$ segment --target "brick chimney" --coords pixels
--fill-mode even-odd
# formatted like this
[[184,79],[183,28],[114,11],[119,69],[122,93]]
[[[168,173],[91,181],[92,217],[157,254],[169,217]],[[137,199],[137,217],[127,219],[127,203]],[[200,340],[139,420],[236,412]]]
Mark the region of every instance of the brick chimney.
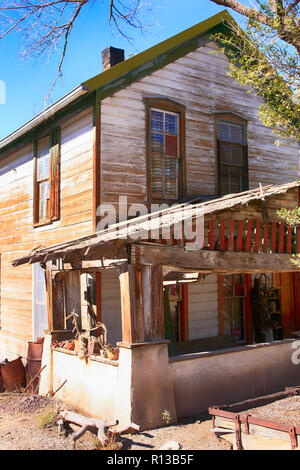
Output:
[[115,48],[111,46],[108,47],[102,51],[102,70],[104,71],[119,63],[124,61],[124,51],[123,49]]

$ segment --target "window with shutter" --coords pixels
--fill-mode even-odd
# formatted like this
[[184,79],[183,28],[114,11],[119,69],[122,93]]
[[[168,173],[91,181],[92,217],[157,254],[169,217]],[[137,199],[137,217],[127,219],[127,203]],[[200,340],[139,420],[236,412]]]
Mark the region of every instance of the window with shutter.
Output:
[[246,129],[245,122],[241,120],[229,118],[226,119],[227,116],[217,117],[218,156],[219,180],[219,193],[222,194],[235,193],[244,191],[248,189],[248,167],[247,156],[246,133]]
[[184,127],[184,111],[181,105],[177,106],[174,102],[157,100],[147,101],[147,137],[148,159],[148,199],[157,201],[172,200],[177,201],[183,196],[184,188]]
[[35,142],[35,166],[34,189],[34,205],[33,209],[34,215],[34,225],[40,225],[50,223],[60,218],[60,138],[59,129],[55,129],[51,131],[50,135]]

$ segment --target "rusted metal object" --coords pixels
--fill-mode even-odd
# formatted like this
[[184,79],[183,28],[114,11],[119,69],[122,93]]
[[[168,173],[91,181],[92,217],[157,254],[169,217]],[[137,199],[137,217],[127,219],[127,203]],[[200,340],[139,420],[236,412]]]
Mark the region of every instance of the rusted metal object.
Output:
[[245,430],[246,434],[249,434],[249,417],[251,416],[250,413],[247,413],[247,414],[243,416],[245,423]]
[[44,338],[38,338],[38,341],[28,341],[27,362],[27,382],[33,383],[33,386],[36,387],[38,383],[38,379],[32,382],[32,378],[36,376],[41,368],[42,355],[43,351],[43,344]]
[[23,392],[21,393],[25,394],[29,388],[39,376],[42,371],[46,368],[46,365],[44,365],[38,372],[30,381],[27,385]]
[[1,373],[3,381],[3,386],[6,392],[17,390],[26,386],[25,369],[20,356],[19,358],[1,365]]
[[236,446],[238,450],[242,450],[242,433],[241,424],[244,424],[246,434],[250,433],[249,425],[255,425],[264,428],[270,429],[287,433],[290,437],[292,450],[298,448],[298,435],[300,437],[300,426],[292,426],[288,424],[279,423],[252,416],[248,413],[243,414],[239,408],[239,407],[245,410],[254,407],[263,406],[276,400],[285,398],[289,396],[297,395],[300,391],[300,386],[294,387],[287,387],[285,391],[274,394],[229,405],[209,407],[209,413],[213,418],[213,423],[215,426],[216,417],[226,418],[234,422],[234,429],[236,436]]
[[243,450],[242,442],[241,423],[240,416],[238,413],[234,418],[235,424],[235,428],[236,440],[237,450]]
[[297,436],[296,432],[296,428],[295,426],[291,426],[289,432],[290,437],[291,441],[291,445],[292,449],[296,449],[298,446]]

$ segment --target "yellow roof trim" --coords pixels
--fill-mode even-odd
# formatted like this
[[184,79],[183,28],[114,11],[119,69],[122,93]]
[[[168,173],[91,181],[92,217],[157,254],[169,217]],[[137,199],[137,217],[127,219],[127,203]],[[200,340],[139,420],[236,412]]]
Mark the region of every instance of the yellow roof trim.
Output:
[[101,73],[84,82],[83,85],[88,87],[88,91],[91,92],[104,85],[131,71],[145,63],[166,52],[174,48],[200,34],[203,34],[219,24],[223,23],[226,20],[234,21],[232,17],[226,10],[222,10],[221,12],[191,27],[136,55],[124,61]]

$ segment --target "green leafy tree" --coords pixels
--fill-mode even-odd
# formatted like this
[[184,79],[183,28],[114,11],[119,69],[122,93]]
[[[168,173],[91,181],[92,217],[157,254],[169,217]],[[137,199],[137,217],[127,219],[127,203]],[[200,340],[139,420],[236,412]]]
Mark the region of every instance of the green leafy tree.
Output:
[[[300,67],[299,63],[300,41],[300,0],[282,0],[256,1],[256,7],[251,8],[235,0],[210,0],[216,4],[228,7],[247,18],[246,24],[243,30],[233,22],[229,25],[229,35],[222,34],[215,37],[220,42],[223,49],[228,55],[230,59],[230,75],[243,85],[249,85],[253,93],[258,94],[263,97],[265,103],[260,108],[260,118],[265,125],[271,128],[278,138],[276,142],[279,144],[281,138],[290,139],[300,142]],[[300,208],[298,207],[293,210],[282,209],[278,212],[278,216],[287,223],[294,226],[300,224]]]
[[230,75],[243,85],[251,87],[248,93],[256,93],[264,99],[264,103],[260,108],[260,118],[265,125],[271,128],[279,138],[292,139],[300,141],[300,68],[299,63],[300,37],[300,22],[297,16],[299,9],[299,1],[272,1],[266,2],[256,1],[258,8],[246,8],[237,1],[227,0],[210,0],[215,3],[226,6],[230,6],[240,13],[247,17],[245,28],[241,29],[233,20],[228,26],[228,34],[218,34],[214,36],[220,43],[230,60]]

